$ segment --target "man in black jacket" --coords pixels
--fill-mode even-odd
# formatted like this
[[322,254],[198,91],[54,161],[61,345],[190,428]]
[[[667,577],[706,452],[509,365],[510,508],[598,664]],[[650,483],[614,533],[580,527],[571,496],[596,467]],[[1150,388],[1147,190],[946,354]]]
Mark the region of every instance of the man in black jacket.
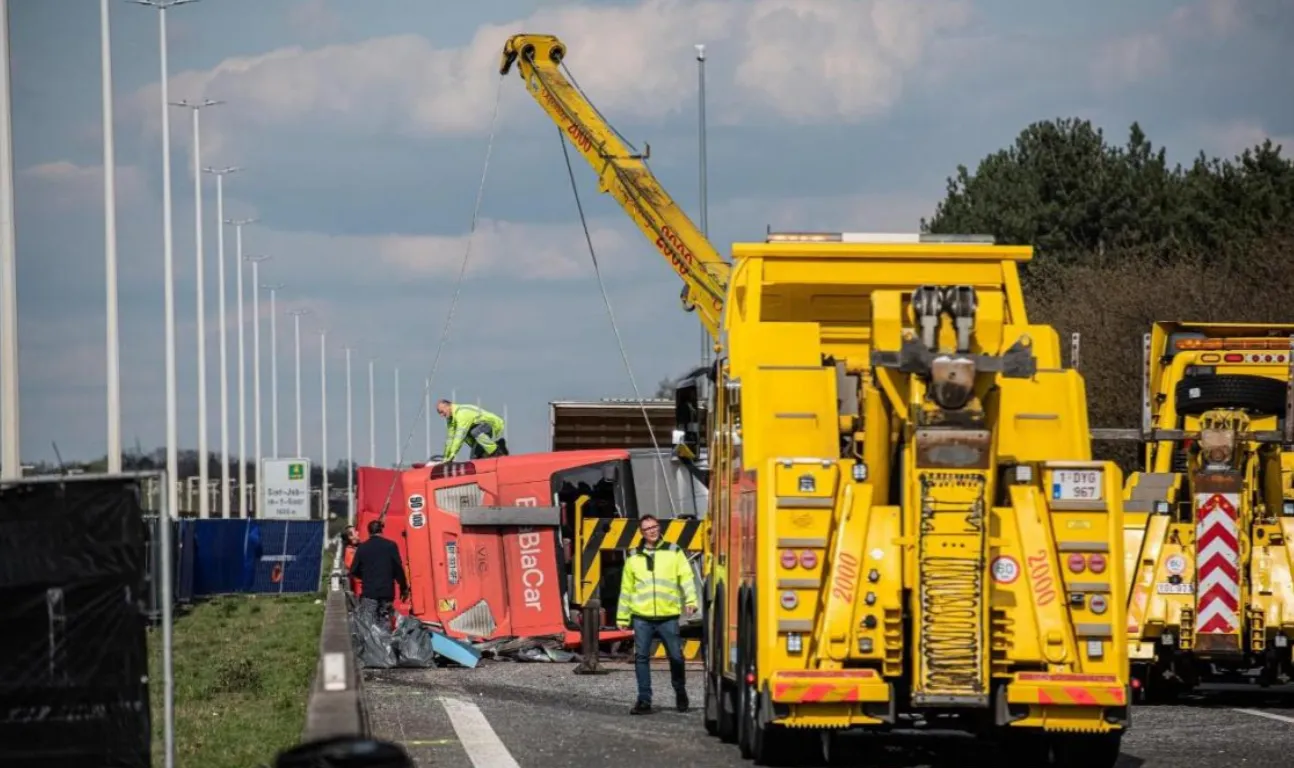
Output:
[[375,520],[368,524],[369,538],[357,547],[350,574],[361,581],[361,598],[377,602],[377,618],[389,624],[395,595],[392,583],[398,583],[402,600],[408,600],[409,588],[397,545],[392,541],[381,536],[383,526],[381,521]]

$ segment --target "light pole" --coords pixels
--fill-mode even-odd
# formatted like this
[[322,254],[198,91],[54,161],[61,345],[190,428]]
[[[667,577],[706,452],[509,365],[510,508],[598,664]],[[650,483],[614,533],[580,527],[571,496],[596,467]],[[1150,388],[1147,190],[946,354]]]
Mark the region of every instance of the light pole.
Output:
[[309,310],[301,309],[297,310],[290,310],[289,314],[293,316],[294,320],[295,362],[295,397],[296,457],[300,459],[303,455],[302,426],[301,370],[300,347],[300,317],[308,314]]
[[346,460],[347,494],[348,503],[347,510],[348,525],[354,526],[355,521],[355,503],[353,482],[354,478],[353,465],[352,400],[351,355],[351,347],[345,347],[346,402]]
[[223,103],[205,98],[202,102],[190,103],[184,100],[169,103],[173,106],[190,109],[192,113],[193,135],[193,161],[195,208],[195,253],[196,275],[198,430],[199,498],[199,516],[202,520],[210,517],[209,492],[208,415],[206,392],[205,300],[204,275],[205,271],[203,251],[200,116],[201,109]]
[[227,220],[223,223],[235,226],[236,238],[235,252],[236,268],[238,327],[238,366],[238,449],[239,517],[246,518],[248,505],[246,464],[245,355],[244,328],[245,324],[244,305],[245,284],[243,274],[243,226],[256,222],[255,218],[235,220]]
[[218,273],[219,332],[220,406],[221,474],[221,515],[223,519],[230,519],[230,492],[228,406],[228,363],[226,282],[224,241],[223,176],[239,171],[239,167],[212,168],[207,166],[203,171],[215,175],[216,181]]
[[[708,213],[706,115],[705,76],[705,47],[702,43],[695,45],[698,68],[698,93],[699,197],[700,227],[703,235],[708,238]],[[706,330],[701,328],[701,361],[704,366],[709,363],[711,343]]]
[[326,521],[328,517],[328,470],[327,447],[327,390],[326,383],[327,369],[326,365],[327,357],[326,331],[320,330],[321,365],[320,369],[321,399],[321,483],[320,509],[321,519]]
[[376,467],[376,455],[375,400],[374,365],[376,359],[370,358],[368,370],[369,419],[369,427],[370,459],[369,466]]
[[[131,0],[136,3],[154,8],[159,12],[160,101],[163,167],[163,235],[166,395],[166,422],[168,505],[171,514],[178,514],[178,471],[176,409],[175,331],[171,175],[170,161],[169,102],[166,12],[168,8],[188,3],[195,0]],[[168,731],[165,741],[166,763],[169,768],[173,760],[173,734]],[[170,724],[174,713],[168,710],[163,718]],[[164,647],[169,648],[169,644],[164,636]],[[164,659],[164,664],[169,665],[169,660]]]
[[262,441],[261,390],[260,375],[261,363],[260,344],[259,263],[272,257],[262,255],[250,256],[246,258],[252,263],[253,309],[253,440],[255,464],[258,483],[262,457]]
[[0,417],[3,433],[0,437],[0,475],[7,479],[17,479],[22,474],[19,444],[18,362],[16,266],[16,246],[13,167],[12,110],[10,94],[10,62],[8,9],[7,0],[0,0],[0,116]]
[[277,343],[277,325],[276,292],[283,287],[283,283],[262,285],[261,287],[269,290],[270,300],[270,331],[271,365],[271,452],[273,457],[277,459],[279,456],[278,425]]
[[402,460],[401,452],[400,429],[400,394],[399,390],[400,378],[399,367],[394,368],[394,406],[395,424],[394,435],[396,444],[395,461],[395,467],[400,467]]
[[424,389],[423,406],[425,418],[425,455],[428,461],[432,454],[432,422],[430,402],[430,379],[426,378],[424,384]]
[[[108,0],[100,0],[102,117],[103,127],[105,270],[105,303],[107,418],[107,472],[118,473],[122,471],[120,397],[119,313],[118,308],[115,198],[115,145],[113,127],[113,99],[111,57],[111,39]],[[7,39],[7,18],[4,33]]]
[[[178,515],[178,465],[177,448],[173,252],[169,120],[166,10],[195,0],[132,0],[138,4],[156,8],[159,16],[160,102],[163,164],[163,228],[166,394],[166,421],[168,502],[165,508],[170,515]],[[171,606],[168,600],[163,600],[163,627],[164,711],[164,767],[172,768],[174,761],[174,722],[173,697],[171,624],[169,617]],[[6,104],[0,107],[7,123],[8,108]],[[8,144],[8,135],[0,139],[0,145]],[[14,367],[6,365],[5,370],[12,371]],[[4,87],[6,103],[8,87]],[[13,307],[13,302],[7,302],[7,306]],[[16,413],[16,390],[14,408]],[[4,59],[8,58],[6,49]]]

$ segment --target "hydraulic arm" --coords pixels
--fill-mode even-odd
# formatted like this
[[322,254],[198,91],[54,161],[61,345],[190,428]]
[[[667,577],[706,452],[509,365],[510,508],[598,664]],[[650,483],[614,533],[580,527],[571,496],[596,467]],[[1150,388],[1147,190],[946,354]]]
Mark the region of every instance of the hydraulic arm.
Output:
[[562,70],[565,47],[555,36],[523,34],[511,37],[505,45],[499,73],[506,75],[515,62],[527,89],[599,176],[600,190],[614,197],[685,282],[682,297],[685,309],[698,311],[711,337],[719,339],[722,311],[731,267],[666,192],[645,163],[649,153],[635,153]]

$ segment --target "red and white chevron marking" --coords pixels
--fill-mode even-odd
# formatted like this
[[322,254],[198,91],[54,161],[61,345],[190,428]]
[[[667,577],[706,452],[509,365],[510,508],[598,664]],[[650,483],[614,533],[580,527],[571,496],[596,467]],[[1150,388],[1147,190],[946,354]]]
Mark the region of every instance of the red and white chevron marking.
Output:
[[1196,543],[1197,585],[1196,592],[1196,633],[1233,633],[1239,630],[1240,587],[1238,525],[1239,494],[1200,493],[1195,495],[1196,517]]

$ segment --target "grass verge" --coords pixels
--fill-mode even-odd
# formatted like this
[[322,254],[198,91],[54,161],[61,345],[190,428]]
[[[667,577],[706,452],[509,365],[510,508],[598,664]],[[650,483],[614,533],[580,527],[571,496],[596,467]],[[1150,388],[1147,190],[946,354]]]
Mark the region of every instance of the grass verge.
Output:
[[[303,595],[228,595],[201,602],[175,621],[173,655],[175,690],[175,748],[177,768],[248,768],[272,764],[277,752],[298,742],[304,727],[306,699],[317,661],[319,637],[324,608],[317,594]],[[150,681],[153,719],[154,765],[162,766],[163,720],[162,632],[159,626],[149,631]]]

